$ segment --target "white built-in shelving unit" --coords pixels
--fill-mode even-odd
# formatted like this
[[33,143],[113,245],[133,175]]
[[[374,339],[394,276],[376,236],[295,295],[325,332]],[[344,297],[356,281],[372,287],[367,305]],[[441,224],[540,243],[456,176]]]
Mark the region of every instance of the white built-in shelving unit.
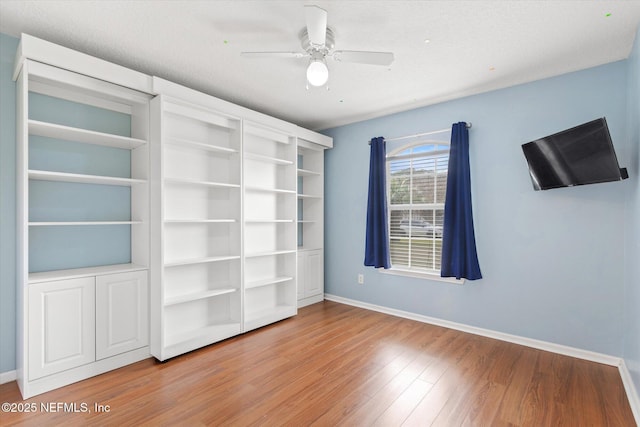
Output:
[[244,180],[244,330],[248,331],[297,314],[296,292],[296,137],[290,133],[251,122],[245,121],[243,126]]
[[152,148],[152,163],[159,166],[153,171],[152,214],[153,229],[159,231],[152,236],[153,260],[152,280],[156,285],[152,291],[152,326],[151,353],[161,361],[240,333],[242,329],[241,256],[241,121],[237,118],[171,96],[159,95],[152,102],[152,120],[153,140],[157,142]]
[[[93,75],[92,70],[105,64],[98,60],[86,61],[85,55],[24,35],[19,47],[14,77],[17,83],[17,214],[18,268],[17,313],[18,323],[17,370],[18,384],[25,398],[148,357],[149,183],[149,95],[132,88],[146,81],[137,73],[109,64],[101,72],[118,74],[122,84],[113,84]],[[54,65],[60,57],[69,61],[65,69]]]
[[152,77],[24,34],[17,51],[14,74],[17,90],[17,255],[17,380],[24,399],[149,357],[164,360],[297,314],[297,306],[323,300],[323,150],[331,146],[331,138],[156,77]]
[[324,158],[324,152],[331,143],[331,139],[320,135],[311,135],[313,141],[299,137],[297,144],[297,259],[298,285],[297,292],[298,306],[300,307],[322,301],[324,297]]

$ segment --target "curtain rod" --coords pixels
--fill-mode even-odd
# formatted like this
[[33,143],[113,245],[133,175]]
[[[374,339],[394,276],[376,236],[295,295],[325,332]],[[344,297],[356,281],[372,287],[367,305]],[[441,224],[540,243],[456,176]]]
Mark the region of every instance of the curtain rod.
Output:
[[[422,133],[411,135],[393,138],[387,139],[385,139],[386,142],[395,141],[406,139],[414,138],[418,137],[431,135],[451,131],[451,128],[445,128],[447,129],[442,129],[440,130]],[[467,123],[465,128],[469,129],[472,127],[472,123]],[[371,141],[369,141],[368,144],[371,145]]]

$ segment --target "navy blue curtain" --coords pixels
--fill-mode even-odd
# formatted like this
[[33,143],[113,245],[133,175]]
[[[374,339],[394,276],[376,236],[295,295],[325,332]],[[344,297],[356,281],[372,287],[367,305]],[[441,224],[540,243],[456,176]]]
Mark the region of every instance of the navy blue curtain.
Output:
[[469,160],[469,139],[468,130],[464,121],[452,125],[450,153],[448,167],[447,187],[445,203],[441,266],[441,277],[448,277],[463,278],[474,280],[482,278],[477,256],[472,213],[471,188]]
[[390,253],[389,248],[386,193],[386,152],[385,141],[383,137],[378,137],[371,140],[368,197],[367,212],[365,258],[364,263],[365,266],[382,267],[386,269],[390,268]]

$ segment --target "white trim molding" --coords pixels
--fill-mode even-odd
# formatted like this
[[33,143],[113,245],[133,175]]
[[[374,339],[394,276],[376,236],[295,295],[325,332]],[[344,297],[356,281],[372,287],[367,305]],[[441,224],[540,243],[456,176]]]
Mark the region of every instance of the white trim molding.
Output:
[[358,301],[329,294],[325,294],[325,299],[332,301],[367,309],[399,317],[470,333],[542,350],[565,355],[617,367],[620,365],[621,359],[617,357],[576,348],[539,340],[519,336],[445,320],[413,313]]
[[633,380],[624,360],[623,358],[618,366],[621,378],[628,398],[630,406],[635,418],[638,425],[640,425],[640,397],[638,391],[635,387]]
[[448,277],[442,277],[438,274],[413,270],[407,270],[397,267],[392,267],[388,269],[378,268],[377,267],[376,271],[383,274],[398,275],[400,276],[411,277],[436,281],[449,283],[457,285],[464,285],[466,278],[459,279]]
[[16,370],[12,370],[12,371],[1,372],[0,375],[0,384],[4,384],[9,382],[14,381],[17,379],[17,374]]
[[630,405],[637,424],[640,425],[640,399],[630,374],[623,359],[619,357],[604,354],[548,342],[476,327],[464,324],[395,309],[350,299],[330,294],[325,294],[325,299],[331,301],[353,306],[399,317],[448,328],[499,340],[581,359],[594,362],[617,367],[619,371],[627,396]]

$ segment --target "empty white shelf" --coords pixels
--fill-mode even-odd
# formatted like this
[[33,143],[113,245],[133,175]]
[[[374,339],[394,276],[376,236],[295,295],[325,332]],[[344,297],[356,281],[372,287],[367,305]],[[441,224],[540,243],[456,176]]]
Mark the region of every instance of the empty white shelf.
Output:
[[89,184],[91,184],[125,186],[131,186],[137,184],[146,184],[146,180],[126,178],[91,175],[70,173],[35,170],[29,170],[28,174],[29,178],[33,180],[54,181]]
[[94,131],[51,123],[33,120],[29,120],[28,125],[30,134],[64,140],[111,147],[125,149],[133,149],[146,144],[145,140]]
[[199,149],[218,153],[223,154],[230,154],[237,153],[238,150],[226,147],[218,146],[210,144],[204,143],[182,138],[172,137],[168,137],[166,141],[168,144],[181,146]]
[[175,356],[211,343],[220,340],[240,333],[240,323],[230,321],[227,323],[219,323],[204,327],[200,327],[190,331],[183,331],[166,334],[165,339],[165,350],[167,354],[167,358]]
[[245,312],[245,330],[251,330],[295,315],[297,310],[296,307],[288,305],[280,305],[270,308],[253,312]]
[[234,223],[237,221],[234,219],[166,219],[164,223],[171,224],[193,224],[222,223]]
[[294,279],[293,277],[285,276],[276,277],[247,282],[245,285],[245,289],[248,289],[261,287],[275,284],[289,281]]
[[300,176],[318,176],[322,175],[322,173],[310,170],[302,169],[297,169],[297,174]]
[[244,129],[245,134],[254,135],[267,140],[283,144],[290,144],[290,138],[288,135],[281,132],[261,127],[261,126],[245,122]]
[[164,305],[168,306],[209,298],[215,297],[239,291],[235,288],[226,288],[224,289],[218,289],[199,292],[189,294],[166,298]]
[[289,219],[288,219],[248,219],[244,221],[247,223],[292,223],[296,221]]
[[245,153],[243,158],[248,159],[255,160],[269,163],[273,163],[279,165],[291,165],[294,163],[293,161],[279,158],[252,153]]
[[269,256],[286,254],[295,253],[297,249],[292,249],[294,250],[281,250],[253,253],[245,254],[245,257],[248,258],[258,257]]
[[169,184],[188,185],[208,186],[213,187],[235,188],[239,188],[240,186],[239,184],[235,184],[219,182],[202,181],[198,180],[179,178],[165,178],[164,181]]
[[166,267],[172,267],[186,265],[206,263],[217,262],[239,259],[241,256],[218,256],[214,257],[207,257],[191,259],[180,260],[176,261],[167,262],[163,265]]
[[107,225],[125,225],[142,224],[142,221],[53,221],[49,222],[29,222],[29,226],[82,226]]
[[164,111],[190,120],[195,120],[229,130],[237,129],[238,123],[238,119],[218,114],[215,112],[207,110],[198,106],[193,106],[193,107],[172,102],[166,102],[164,105]]
[[285,194],[296,194],[296,191],[294,190],[281,189],[251,186],[246,186],[245,188],[247,191],[262,192],[282,193]]

